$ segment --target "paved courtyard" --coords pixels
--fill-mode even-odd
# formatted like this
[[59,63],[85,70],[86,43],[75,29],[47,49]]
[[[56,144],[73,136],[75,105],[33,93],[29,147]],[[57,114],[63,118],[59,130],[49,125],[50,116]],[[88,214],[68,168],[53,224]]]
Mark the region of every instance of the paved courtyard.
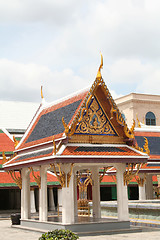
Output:
[[[85,236],[78,238],[81,240],[125,240],[123,239],[136,240],[159,240],[160,238],[160,231],[152,229],[147,228],[145,231],[136,233],[116,234],[111,235],[93,236],[89,236],[83,237]],[[41,235],[42,234],[38,232],[28,231],[16,228],[12,228],[11,225],[11,221],[9,220],[0,220],[0,230],[1,234],[0,235],[0,239],[7,240],[13,239],[18,240],[38,240]]]

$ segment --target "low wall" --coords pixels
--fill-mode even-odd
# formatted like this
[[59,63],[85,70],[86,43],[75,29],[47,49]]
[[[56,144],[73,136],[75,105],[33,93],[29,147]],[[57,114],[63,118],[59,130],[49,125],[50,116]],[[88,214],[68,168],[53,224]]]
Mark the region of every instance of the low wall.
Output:
[[[129,216],[130,218],[141,219],[149,219],[160,220],[160,200],[145,200],[143,201],[137,200],[133,201],[129,201],[128,203],[129,207]],[[117,217],[117,201],[103,201],[105,202],[101,202],[101,216],[104,217]],[[92,213],[92,203],[90,203],[91,211]]]

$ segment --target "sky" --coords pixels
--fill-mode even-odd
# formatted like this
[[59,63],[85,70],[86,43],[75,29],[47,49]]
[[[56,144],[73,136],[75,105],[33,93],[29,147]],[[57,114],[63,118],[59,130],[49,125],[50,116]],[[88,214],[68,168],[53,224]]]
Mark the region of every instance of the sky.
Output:
[[160,0],[154,0],[79,0],[4,0],[0,2],[0,100],[39,102],[41,101],[40,88],[42,84],[43,88],[43,94],[46,101],[50,102],[65,96],[81,89],[91,86],[96,77],[100,62],[100,51],[102,52],[103,58],[103,63],[102,76],[114,99],[115,98],[134,92],[139,93],[160,94]]

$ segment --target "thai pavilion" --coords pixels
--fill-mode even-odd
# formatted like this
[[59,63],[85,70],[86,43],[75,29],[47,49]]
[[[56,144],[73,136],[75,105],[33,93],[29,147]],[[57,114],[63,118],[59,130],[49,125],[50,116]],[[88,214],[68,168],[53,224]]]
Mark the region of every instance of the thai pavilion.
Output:
[[[145,151],[136,147],[134,137],[134,123],[131,129],[128,128],[109,91],[101,75],[101,69],[103,64],[103,60],[101,55],[101,64],[98,71],[97,76],[90,89],[79,92],[53,103],[49,104],[45,102],[42,94],[42,102],[24,135],[15,150],[15,156],[11,160],[4,164],[5,171],[20,171],[20,181],[22,185],[21,194],[21,225],[50,230],[61,227],[70,229],[74,231],[91,231],[95,230],[99,231],[116,228],[129,228],[127,182],[132,176],[130,169],[137,168],[137,173],[142,163],[147,162],[148,156]],[[99,169],[107,169],[111,167],[116,168],[117,190],[117,205],[118,219],[113,221],[101,218],[100,201],[100,180]],[[49,219],[47,207],[47,170],[51,171],[55,173],[62,187],[62,217]],[[88,221],[86,217],[78,218],[77,189],[77,182],[81,180],[80,173],[90,173],[92,189],[92,200],[93,212]],[[39,176],[37,176],[37,180],[39,187],[39,219],[30,219],[30,200],[29,196],[30,188],[30,170],[34,175],[34,172],[39,171]]]

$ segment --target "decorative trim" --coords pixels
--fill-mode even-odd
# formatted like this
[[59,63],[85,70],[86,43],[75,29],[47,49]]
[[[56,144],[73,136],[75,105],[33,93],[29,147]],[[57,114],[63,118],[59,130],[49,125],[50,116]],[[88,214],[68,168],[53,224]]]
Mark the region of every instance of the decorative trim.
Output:
[[104,167],[102,174],[100,174],[99,179],[100,184],[101,183],[103,179],[103,178],[105,175],[105,174],[107,171],[109,167]]
[[[105,94],[110,103],[111,107],[111,120],[113,117],[114,112],[116,115],[116,119],[119,124],[124,127],[124,131],[127,138],[133,139],[134,137],[134,133],[135,121],[133,121],[133,125],[131,129],[129,130],[125,121],[110,93],[103,79],[99,77],[97,78],[96,78],[90,89],[78,112],[75,117],[70,126],[65,123],[64,118],[63,116],[62,121],[64,127],[66,136],[71,137],[74,133],[76,129],[77,124],[80,122],[84,114],[84,112],[87,112],[88,110],[88,106],[89,102],[93,96],[98,86],[100,85],[104,91]],[[99,70],[99,72],[101,68],[100,66]]]
[[72,162],[70,171],[71,172],[67,173],[67,187],[69,187],[70,180],[72,175],[73,166],[74,164]]
[[55,174],[62,187],[66,187],[66,173],[63,171],[61,171],[61,167],[60,164],[57,163],[57,166],[59,170],[59,175],[56,170],[55,164],[50,164],[50,167],[53,167],[54,171]]
[[9,172],[8,170],[8,175],[9,173],[11,177],[20,189],[22,189],[22,182],[21,171],[20,170],[18,171],[20,175],[20,177],[16,177],[15,171],[14,170],[10,170]]
[[150,155],[150,152],[148,144],[148,140],[145,136],[144,138],[145,144],[144,142],[143,148],[139,147],[138,144],[133,148],[138,149],[136,150],[140,151],[147,154],[148,155]]
[[53,138],[53,151],[55,156],[57,152],[58,152],[62,145],[62,140],[60,141],[58,145],[57,146],[54,139],[54,135]]
[[13,155],[9,158],[6,158],[5,151],[3,151],[2,154],[3,159],[2,160],[2,164],[3,164],[9,161],[17,155],[17,153],[11,154]]
[[145,182],[146,182],[146,173],[145,173],[143,178],[139,176],[139,173],[135,178],[137,182],[139,187],[140,186],[143,187]]
[[127,137],[133,139],[134,137],[134,132],[135,124],[135,120],[133,120],[133,124],[131,128],[132,129],[128,129],[127,125],[125,123],[124,127],[124,131]]
[[[126,172],[124,172],[123,177],[124,181],[124,185],[128,185],[129,183],[132,179],[133,178],[137,175],[140,169],[143,164],[141,163],[137,164],[132,163],[128,164],[128,167],[126,168]],[[134,170],[137,165],[137,169],[135,173]]]
[[35,175],[34,171],[32,167],[29,167],[29,169],[32,173],[32,175],[40,190],[41,186],[41,179],[40,175],[35,176]]
[[141,128],[141,124],[138,118],[138,114],[136,112],[136,117],[138,125],[138,128]]
[[16,147],[17,146],[19,142],[16,140],[15,136],[13,136],[14,144],[15,149]]

